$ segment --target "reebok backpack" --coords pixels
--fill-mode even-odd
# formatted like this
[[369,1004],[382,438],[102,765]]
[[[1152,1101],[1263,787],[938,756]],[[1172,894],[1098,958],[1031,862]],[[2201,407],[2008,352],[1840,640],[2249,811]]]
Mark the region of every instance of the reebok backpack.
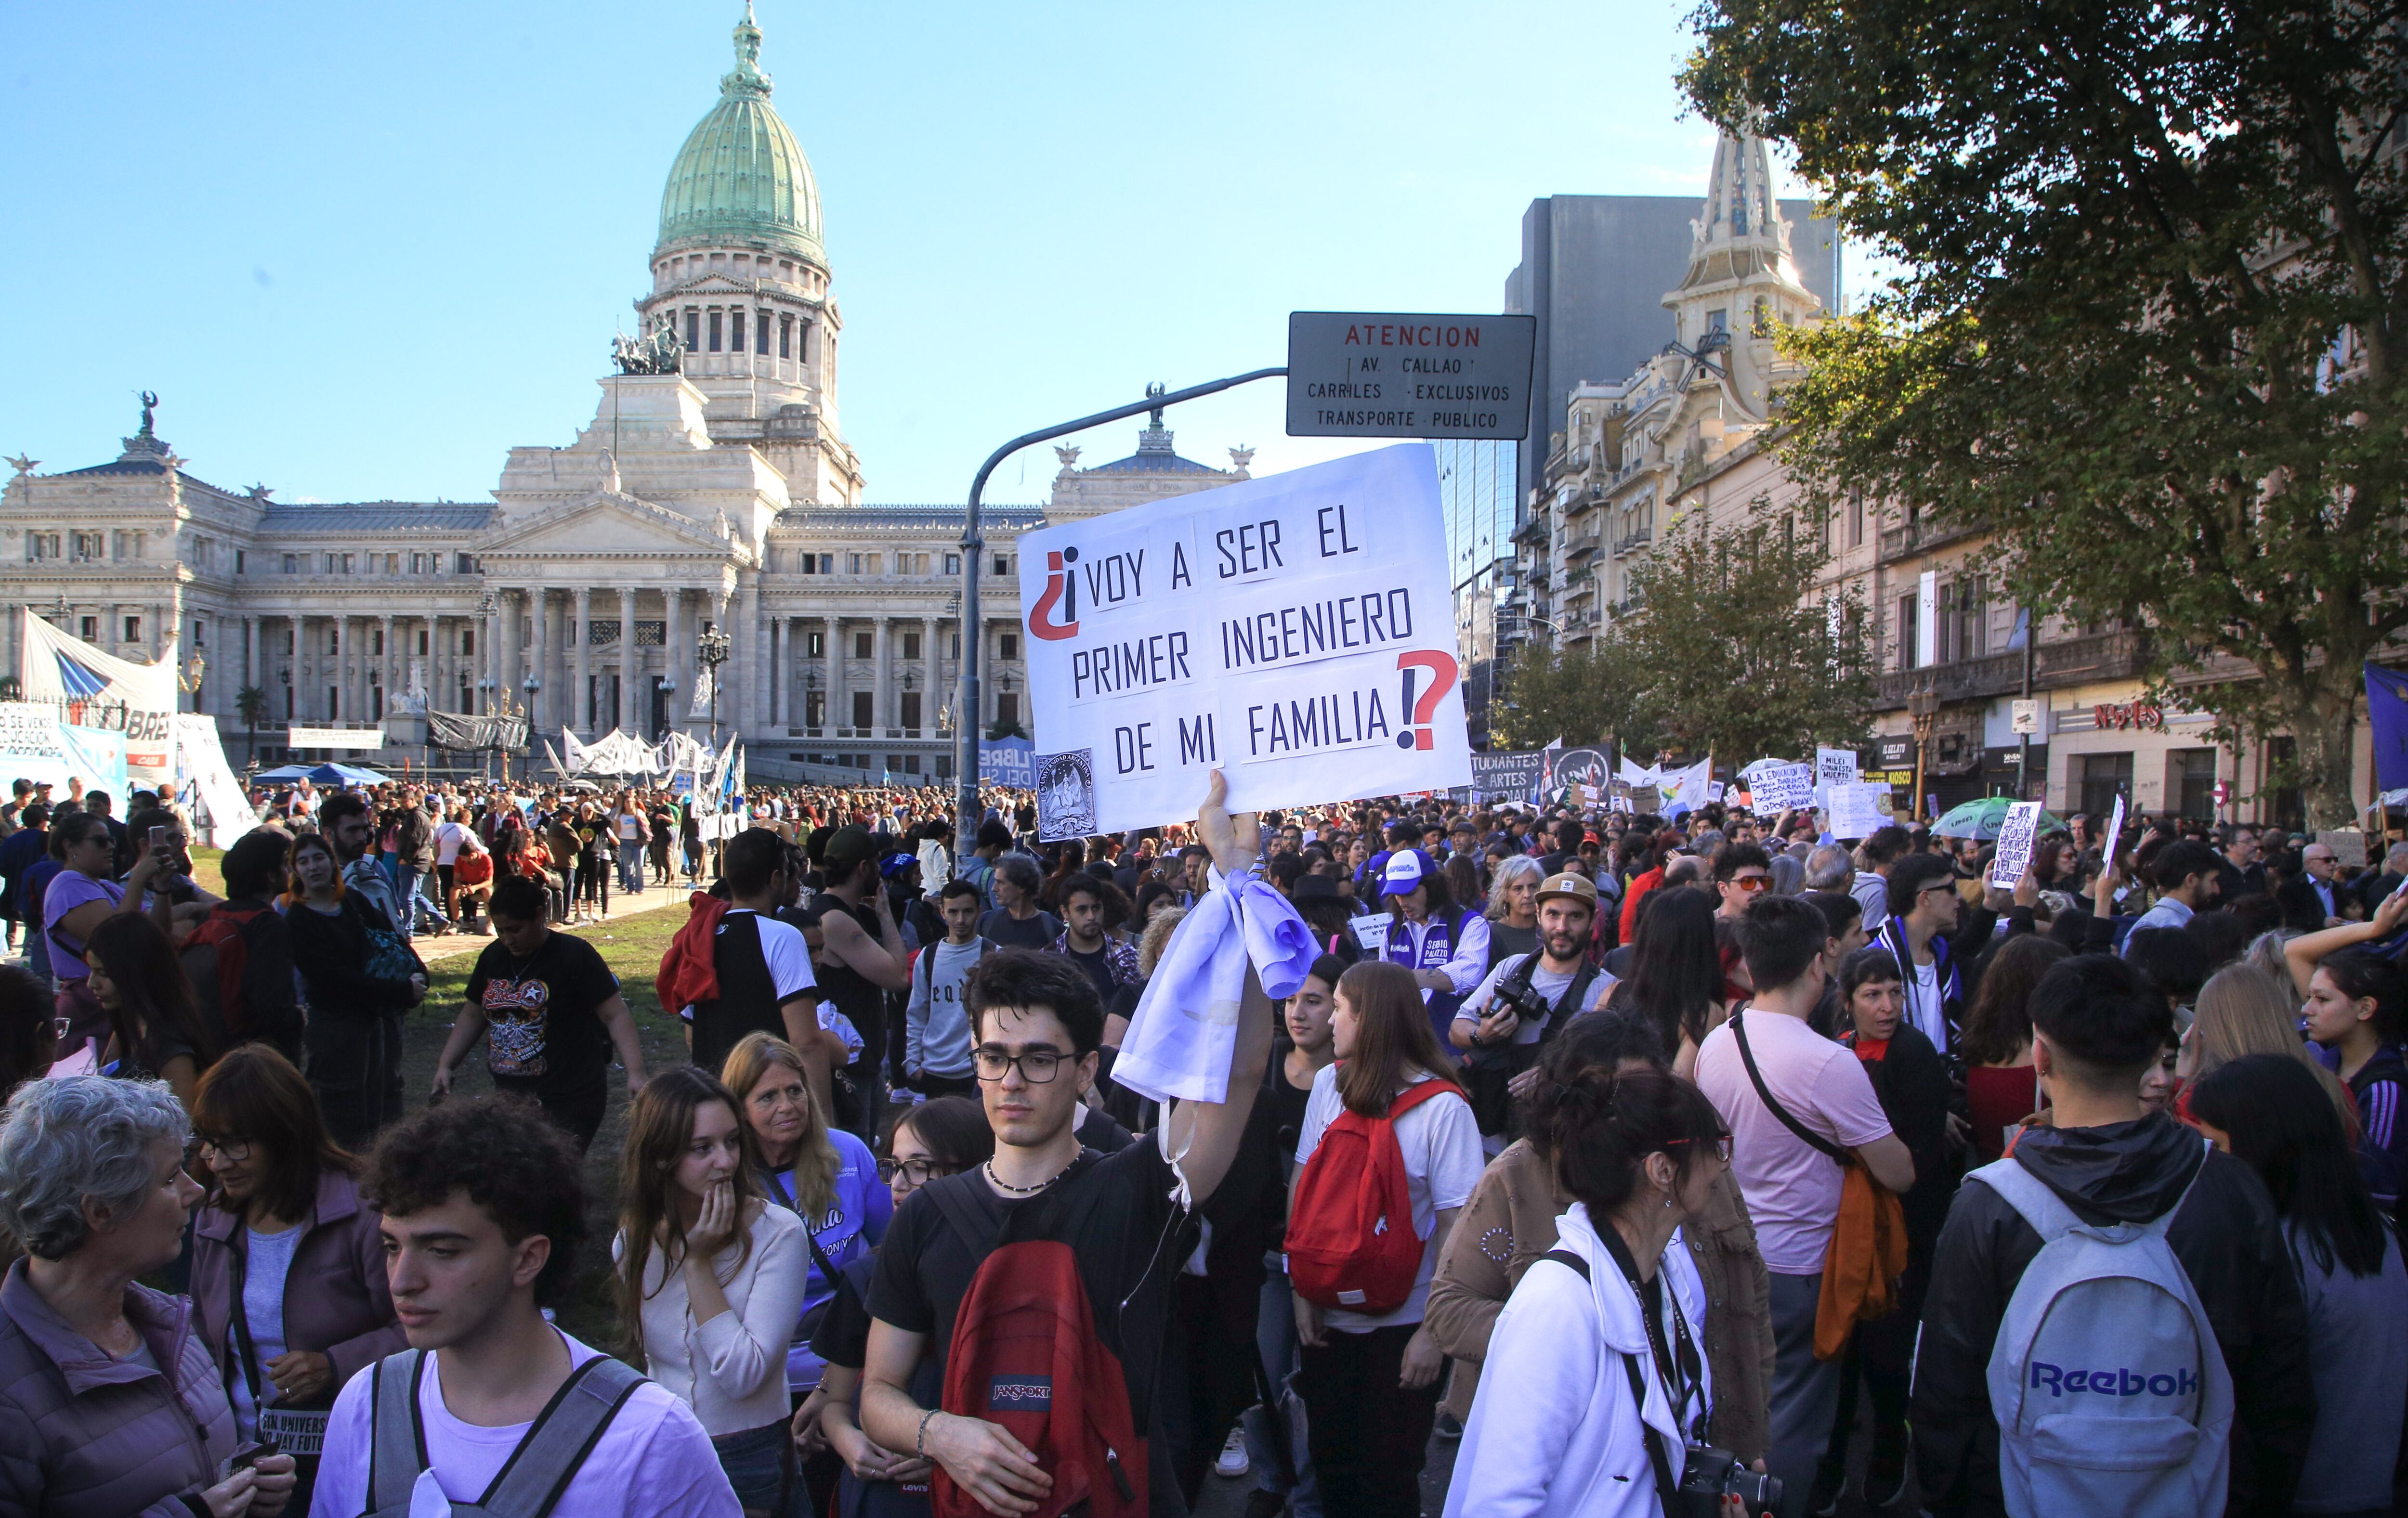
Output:
[[1396,1098],[1383,1117],[1372,1118],[1346,1109],[1329,1124],[1297,1181],[1285,1241],[1291,1284],[1297,1295],[1321,1305],[1375,1315],[1394,1310],[1410,1299],[1418,1276],[1425,1243],[1414,1227],[1408,1180],[1394,1124],[1412,1109],[1443,1093],[1464,1097],[1460,1086],[1434,1078],[1416,1083]]
[[2220,1510],[2226,1492],[2234,1403],[2229,1375],[2209,1320],[2184,1267],[2165,1240],[2170,1222],[2182,1201],[2150,1223],[2095,1225],[2084,1222],[2043,1182],[2009,1157],[1971,1172],[2021,1213],[2043,1241],[2008,1301],[1986,1373],[2000,1436],[2000,1477],[2007,1511],[2020,1518],[2100,1512],[2121,1518],[2186,1518]]
[[[1059,1230],[1066,1212],[1059,1188],[1012,1210],[998,1239],[982,1238],[988,1225],[950,1181],[983,1184],[975,1171],[930,1184],[938,1205],[957,1235],[986,1252],[955,1314],[939,1405],[944,1411],[997,1425],[1035,1454],[1054,1483],[1030,1518],[1144,1518],[1148,1511],[1148,1454],[1120,1360],[1097,1335],[1096,1315],[1070,1245],[1051,1238],[1013,1238]],[[930,1503],[936,1518],[992,1518],[939,1465],[931,1478]],[[1068,1180],[1096,1162],[1091,1150],[1064,1176]]]

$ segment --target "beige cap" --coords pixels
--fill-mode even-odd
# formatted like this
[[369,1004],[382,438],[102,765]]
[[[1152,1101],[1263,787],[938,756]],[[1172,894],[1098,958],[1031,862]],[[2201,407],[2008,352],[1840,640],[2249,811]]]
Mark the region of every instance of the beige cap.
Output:
[[1541,903],[1552,897],[1568,897],[1584,902],[1594,911],[1598,902],[1598,893],[1593,881],[1582,875],[1571,872],[1563,872],[1548,878],[1541,883],[1536,899]]

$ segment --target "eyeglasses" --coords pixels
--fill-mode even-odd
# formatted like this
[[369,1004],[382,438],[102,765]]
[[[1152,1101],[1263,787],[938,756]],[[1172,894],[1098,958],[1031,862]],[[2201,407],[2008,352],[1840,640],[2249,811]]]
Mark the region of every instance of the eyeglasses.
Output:
[[1732,878],[1727,883],[1744,892],[1752,894],[1763,891],[1769,888],[1770,881],[1769,876],[1742,876]]
[[197,1142],[203,1147],[234,1163],[243,1163],[249,1159],[253,1146],[251,1139],[214,1137],[207,1135],[196,1135]]
[[[1713,1146],[1713,1151],[1720,1161],[1727,1165],[1730,1162],[1733,1153],[1733,1141],[1731,1136],[1726,1134],[1711,1141]],[[1667,1148],[1687,1146],[1708,1141],[1682,1138],[1668,1141]]]
[[982,1048],[972,1051],[977,1079],[990,1082],[1001,1082],[1016,1064],[1024,1079],[1031,1084],[1048,1083],[1054,1079],[1059,1066],[1068,1057],[1057,1053],[1031,1051],[1015,1056],[995,1049]]
[[950,1168],[931,1160],[916,1160],[899,1161],[890,1157],[877,1160],[876,1167],[880,1180],[890,1184],[899,1173],[915,1188],[925,1185],[931,1181],[953,1173]]

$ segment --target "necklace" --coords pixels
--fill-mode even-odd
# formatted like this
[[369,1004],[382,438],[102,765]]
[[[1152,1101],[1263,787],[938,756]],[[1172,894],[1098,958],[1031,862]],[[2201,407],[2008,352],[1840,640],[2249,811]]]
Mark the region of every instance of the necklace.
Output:
[[1026,1186],[1016,1186],[1000,1181],[994,1170],[991,1159],[983,1163],[983,1171],[990,1183],[999,1190],[1014,1196],[1028,1196],[1041,1192],[1059,1181],[1076,1160],[1075,1154],[1072,1160],[1053,1175],[1039,1182]]

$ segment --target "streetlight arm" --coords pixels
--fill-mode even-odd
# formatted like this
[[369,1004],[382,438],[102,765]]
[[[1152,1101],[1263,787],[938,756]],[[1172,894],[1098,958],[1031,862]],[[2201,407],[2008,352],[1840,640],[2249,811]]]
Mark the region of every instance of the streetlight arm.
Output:
[[1260,369],[1144,399],[1014,437],[989,455],[977,472],[968,500],[962,537],[964,585],[959,621],[962,645],[956,697],[958,708],[956,828],[953,854],[957,877],[972,849],[979,819],[979,739],[981,627],[979,562],[984,547],[981,516],[983,489],[994,470],[1014,451],[1039,442],[1220,392],[1259,380],[1286,377],[1288,370],[1283,366]]

